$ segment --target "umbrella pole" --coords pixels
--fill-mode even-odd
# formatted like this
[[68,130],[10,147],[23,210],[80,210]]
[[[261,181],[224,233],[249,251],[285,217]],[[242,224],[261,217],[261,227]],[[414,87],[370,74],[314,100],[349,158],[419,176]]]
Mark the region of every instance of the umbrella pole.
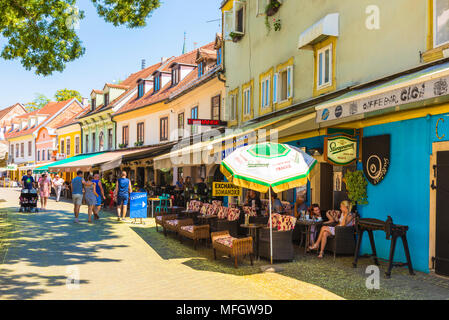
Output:
[[273,253],[272,236],[272,227],[273,229],[272,220],[272,208],[271,191],[271,186],[269,189],[269,210],[270,228],[270,263],[273,264]]

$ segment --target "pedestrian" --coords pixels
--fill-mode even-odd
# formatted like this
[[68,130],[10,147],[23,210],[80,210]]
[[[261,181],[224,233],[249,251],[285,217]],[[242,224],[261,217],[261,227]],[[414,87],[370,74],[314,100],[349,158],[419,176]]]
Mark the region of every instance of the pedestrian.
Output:
[[47,202],[49,195],[50,195],[51,181],[48,177],[46,173],[43,173],[41,177],[38,182],[41,205],[41,209],[44,211],[46,210]]
[[58,175],[56,175],[52,182],[53,187],[55,190],[56,198],[56,202],[59,202],[60,200],[61,191],[63,187],[64,183],[64,179],[60,178],[60,176]]
[[127,177],[126,171],[122,171],[121,178],[118,179],[114,192],[114,196],[116,200],[117,206],[117,213],[118,217],[117,221],[125,221],[127,211],[127,207],[129,199],[129,195],[132,191],[131,183]]
[[83,185],[84,181],[83,177],[83,173],[80,169],[78,172],[77,170],[77,177],[74,178],[71,183],[72,189],[72,198],[74,206],[75,223],[79,223],[78,217],[79,217],[80,208],[82,204],[83,198]]
[[27,175],[25,175],[23,176],[21,182],[22,180],[22,188],[25,189],[29,189],[27,190],[33,189],[35,182],[35,181],[32,175],[32,170],[27,170]]
[[102,186],[102,184],[100,180],[100,176],[98,173],[94,175],[94,179],[91,181],[94,182],[96,186],[96,190],[95,190],[98,195],[96,201],[96,205],[94,209],[94,219],[97,220],[99,219],[99,213],[101,209],[102,203],[102,201],[106,199],[104,194],[104,190]]
[[85,197],[86,203],[88,206],[88,223],[92,223],[92,219],[91,218],[92,214],[94,211],[97,203],[97,199],[99,196],[96,191],[96,184],[97,183],[93,182],[93,177],[89,174],[87,181],[84,181],[83,183],[85,191]]

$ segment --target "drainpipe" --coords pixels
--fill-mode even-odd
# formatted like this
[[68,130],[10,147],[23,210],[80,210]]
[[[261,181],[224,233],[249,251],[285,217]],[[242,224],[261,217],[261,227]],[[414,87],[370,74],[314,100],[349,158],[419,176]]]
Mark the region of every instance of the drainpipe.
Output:
[[82,154],[84,149],[83,140],[84,142],[83,135],[83,129],[82,122],[78,122],[78,125],[79,123],[81,129],[80,132],[80,154]]
[[117,134],[117,123],[112,117],[111,115],[111,122],[115,123],[114,124],[114,132],[115,130],[114,138],[116,139],[113,139],[113,149],[116,150],[116,146]]

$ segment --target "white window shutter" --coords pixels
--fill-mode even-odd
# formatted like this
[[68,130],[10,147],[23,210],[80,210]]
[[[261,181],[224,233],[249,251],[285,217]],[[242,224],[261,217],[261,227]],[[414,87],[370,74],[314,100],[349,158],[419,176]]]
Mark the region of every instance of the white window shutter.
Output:
[[225,11],[224,14],[224,40],[232,40],[231,36],[230,38],[230,33],[233,32],[234,23],[233,19],[234,20],[233,12],[231,11]]
[[288,98],[292,98],[293,97],[294,81],[294,75],[293,70],[294,70],[293,66],[291,66],[287,68],[288,76],[288,88],[287,95]]
[[277,72],[274,76],[273,83],[273,103],[276,104],[278,100],[278,89],[279,75]]

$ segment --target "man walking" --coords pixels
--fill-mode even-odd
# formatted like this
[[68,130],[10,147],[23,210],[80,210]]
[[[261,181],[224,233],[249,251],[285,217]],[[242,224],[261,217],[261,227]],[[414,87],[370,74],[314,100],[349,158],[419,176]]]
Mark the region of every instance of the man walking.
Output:
[[83,185],[84,181],[83,177],[83,173],[81,170],[77,171],[77,177],[75,177],[72,181],[72,196],[74,207],[75,223],[79,223],[78,216],[79,216],[80,208],[82,204],[83,196]]
[[59,202],[60,200],[60,196],[63,184],[64,184],[64,179],[60,178],[60,176],[58,175],[56,175],[52,182],[53,187],[55,190],[56,198],[56,202]]
[[100,180],[100,176],[98,173],[94,175],[94,179],[91,181],[95,183],[96,192],[98,196],[97,197],[96,201],[96,205],[94,209],[94,219],[97,220],[99,219],[99,214],[98,214],[101,209],[102,201],[106,199],[104,194],[104,190],[102,186],[102,184]]
[[127,176],[126,171],[122,171],[121,178],[119,178],[116,185],[116,189],[114,191],[114,197],[116,198],[117,208],[117,213],[118,217],[117,221],[121,221],[121,213],[122,215],[122,221],[126,221],[127,206],[129,200],[129,196],[132,191],[131,183],[129,179],[125,177]]
[[27,170],[27,175],[25,175],[23,176],[21,182],[22,180],[22,188],[25,189],[29,189],[27,190],[33,189],[35,182],[35,181],[32,175],[32,170]]

